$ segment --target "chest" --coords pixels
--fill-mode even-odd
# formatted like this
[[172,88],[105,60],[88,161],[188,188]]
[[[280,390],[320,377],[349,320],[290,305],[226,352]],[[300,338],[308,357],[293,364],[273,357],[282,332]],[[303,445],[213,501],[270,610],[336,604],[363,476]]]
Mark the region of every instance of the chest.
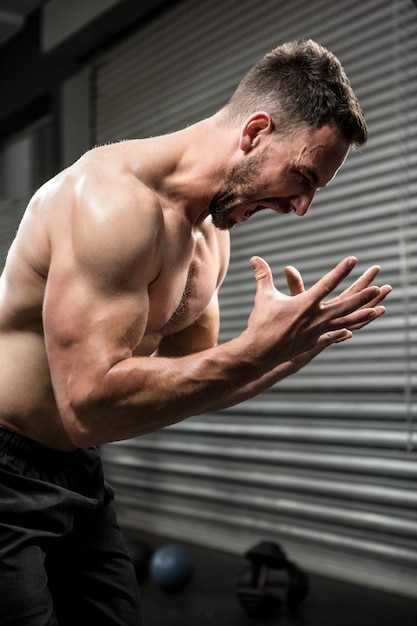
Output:
[[207,241],[203,239],[196,242],[188,252],[175,256],[168,254],[166,258],[161,272],[156,281],[149,288],[149,313],[146,334],[156,334],[163,336],[176,333],[189,326],[199,318],[208,305],[217,287],[220,269],[218,256],[214,246]]

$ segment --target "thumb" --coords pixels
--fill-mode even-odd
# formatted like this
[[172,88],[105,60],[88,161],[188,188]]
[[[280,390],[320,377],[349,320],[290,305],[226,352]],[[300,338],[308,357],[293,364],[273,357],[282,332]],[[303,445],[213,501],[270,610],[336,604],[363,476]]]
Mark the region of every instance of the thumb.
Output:
[[287,282],[290,292],[291,296],[294,296],[304,292],[305,290],[303,281],[302,277],[300,273],[296,268],[291,266],[287,266],[284,270]]
[[275,289],[272,273],[271,269],[269,265],[263,258],[257,256],[253,256],[250,261],[254,272],[255,280],[257,284],[257,290],[266,288]]

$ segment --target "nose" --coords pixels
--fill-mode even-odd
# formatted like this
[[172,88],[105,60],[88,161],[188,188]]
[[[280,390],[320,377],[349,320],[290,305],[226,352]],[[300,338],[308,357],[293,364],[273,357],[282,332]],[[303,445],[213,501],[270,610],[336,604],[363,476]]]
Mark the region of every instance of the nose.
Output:
[[314,197],[314,193],[310,194],[304,194],[291,197],[290,201],[294,211],[298,216],[302,216],[306,214],[311,204]]

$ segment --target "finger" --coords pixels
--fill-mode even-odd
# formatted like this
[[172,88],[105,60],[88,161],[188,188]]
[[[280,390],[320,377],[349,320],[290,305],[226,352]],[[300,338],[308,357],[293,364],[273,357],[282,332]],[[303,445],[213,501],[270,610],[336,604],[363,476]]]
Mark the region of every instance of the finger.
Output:
[[257,292],[261,290],[275,290],[272,273],[271,269],[269,265],[263,258],[257,256],[253,256],[250,261],[254,271],[254,275],[257,287]]
[[[332,313],[333,320],[341,316],[345,316],[357,310],[366,309],[375,309],[377,318],[385,313],[385,307],[378,306],[392,290],[391,285],[385,285],[380,288],[374,286],[365,288],[360,292],[341,300],[334,299],[329,302],[322,304],[322,309]],[[354,323],[360,323],[365,326],[371,319],[365,318],[364,323],[356,321]]]
[[339,343],[351,338],[353,335],[350,329],[342,328],[337,330],[328,332],[321,335],[318,340],[317,345],[322,348],[329,346],[335,343]]
[[383,286],[379,288],[380,293],[373,300],[368,303],[369,306],[375,306],[381,302],[391,293],[392,289],[391,285],[383,285]]
[[305,291],[305,289],[302,277],[299,271],[295,267],[291,266],[288,266],[284,268],[287,283],[291,296],[295,296]]
[[382,306],[378,306],[374,308],[376,314],[374,318],[372,319],[366,320],[360,323],[357,323],[349,325],[349,329],[353,331],[359,330],[368,324],[375,319],[379,318],[380,317],[386,313],[386,308]]
[[341,293],[338,297],[339,299],[360,291],[371,284],[379,272],[380,270],[380,266],[376,265],[369,268],[351,285]]
[[366,310],[366,316],[372,308],[369,303],[376,300],[380,297],[380,289],[375,286],[371,287],[367,287],[359,292],[341,300],[333,299],[328,302],[324,302],[320,304],[323,314],[323,320],[337,320],[338,324],[340,319],[347,319],[347,316],[356,312],[358,313],[362,310]]
[[343,260],[334,268],[308,289],[308,292],[313,301],[317,303],[321,301],[327,296],[348,276],[355,266],[357,262],[356,257],[348,257]]
[[372,308],[361,308],[348,315],[343,316],[329,320],[327,327],[329,331],[333,330],[337,330],[342,328],[346,328],[351,329],[358,326],[361,327],[372,321],[376,318],[377,314],[376,310]]

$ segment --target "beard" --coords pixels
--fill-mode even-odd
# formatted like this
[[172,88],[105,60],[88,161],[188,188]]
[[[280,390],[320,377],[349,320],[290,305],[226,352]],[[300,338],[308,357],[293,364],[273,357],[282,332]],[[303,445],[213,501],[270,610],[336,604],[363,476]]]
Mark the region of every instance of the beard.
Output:
[[261,167],[266,159],[266,150],[261,154],[245,162],[233,167],[226,176],[220,189],[214,195],[209,205],[209,211],[212,217],[212,221],[215,226],[221,230],[229,230],[235,226],[236,222],[231,216],[232,212],[241,204],[254,196],[256,188],[256,182],[259,178]]
[[[230,230],[236,225],[237,221],[231,216],[235,209],[245,203],[254,201],[259,193],[260,182],[262,175],[262,167],[267,159],[269,150],[266,147],[263,152],[232,168],[226,176],[220,188],[214,195],[209,204],[209,211],[211,215],[213,224],[221,230]],[[290,212],[290,204],[285,198],[273,198],[271,204],[277,206],[284,212]]]

